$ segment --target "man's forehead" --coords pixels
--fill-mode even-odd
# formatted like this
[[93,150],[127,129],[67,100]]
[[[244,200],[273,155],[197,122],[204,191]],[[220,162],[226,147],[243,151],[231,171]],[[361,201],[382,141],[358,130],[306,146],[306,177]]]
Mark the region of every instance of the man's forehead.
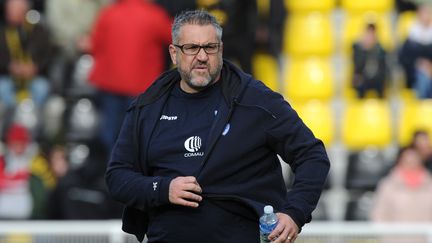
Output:
[[179,39],[184,42],[193,43],[200,43],[217,42],[218,38],[216,33],[216,29],[213,25],[209,24],[207,25],[189,24],[185,24],[180,28]]

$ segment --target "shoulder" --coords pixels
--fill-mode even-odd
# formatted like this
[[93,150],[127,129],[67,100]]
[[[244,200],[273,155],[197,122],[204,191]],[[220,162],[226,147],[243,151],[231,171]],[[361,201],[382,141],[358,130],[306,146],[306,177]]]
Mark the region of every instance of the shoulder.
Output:
[[280,102],[285,101],[283,96],[279,93],[275,91],[274,91],[264,84],[261,80],[251,79],[246,88],[244,96],[244,100],[250,102],[254,102],[258,104],[264,105],[269,102],[279,101]]

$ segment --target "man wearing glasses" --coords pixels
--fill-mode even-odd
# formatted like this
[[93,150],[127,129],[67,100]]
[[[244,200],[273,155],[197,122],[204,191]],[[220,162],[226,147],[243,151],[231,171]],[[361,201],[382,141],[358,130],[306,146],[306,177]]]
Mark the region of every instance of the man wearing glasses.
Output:
[[[169,48],[171,58],[177,68],[161,75],[149,89],[135,100],[128,112],[112,154],[106,174],[107,185],[113,197],[127,206],[123,216],[123,230],[136,235],[141,242],[146,234],[149,242],[259,242],[258,219],[265,205],[270,204],[276,209],[279,222],[269,238],[275,242],[294,242],[301,227],[311,220],[311,214],[317,203],[329,169],[329,162],[323,145],[303,123],[282,96],[272,91],[222,58],[222,29],[213,16],[202,10],[183,12],[175,18],[172,28],[172,42]],[[285,186],[277,154],[289,163],[295,174],[295,182],[289,193]]]

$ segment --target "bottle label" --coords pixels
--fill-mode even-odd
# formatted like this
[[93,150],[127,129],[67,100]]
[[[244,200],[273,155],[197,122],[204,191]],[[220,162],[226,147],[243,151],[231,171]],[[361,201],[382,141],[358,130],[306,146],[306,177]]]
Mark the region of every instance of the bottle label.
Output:
[[277,222],[273,224],[261,224],[259,225],[260,229],[260,242],[262,243],[266,243],[271,242],[268,238],[268,237],[273,230],[277,225]]

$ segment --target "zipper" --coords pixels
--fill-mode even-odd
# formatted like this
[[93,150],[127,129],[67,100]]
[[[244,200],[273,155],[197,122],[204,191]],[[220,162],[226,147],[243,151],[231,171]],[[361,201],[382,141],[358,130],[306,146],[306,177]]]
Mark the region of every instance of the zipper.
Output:
[[[208,151],[202,161],[199,168],[195,174],[195,177],[198,177],[199,174],[202,170],[205,165],[209,159],[209,157],[213,150],[216,144],[221,136],[221,134],[219,134],[213,141],[210,146]],[[231,118],[234,110],[234,105],[238,104],[237,99],[238,98],[233,98],[230,109],[226,118],[223,124],[225,125],[223,126],[224,128]]]

